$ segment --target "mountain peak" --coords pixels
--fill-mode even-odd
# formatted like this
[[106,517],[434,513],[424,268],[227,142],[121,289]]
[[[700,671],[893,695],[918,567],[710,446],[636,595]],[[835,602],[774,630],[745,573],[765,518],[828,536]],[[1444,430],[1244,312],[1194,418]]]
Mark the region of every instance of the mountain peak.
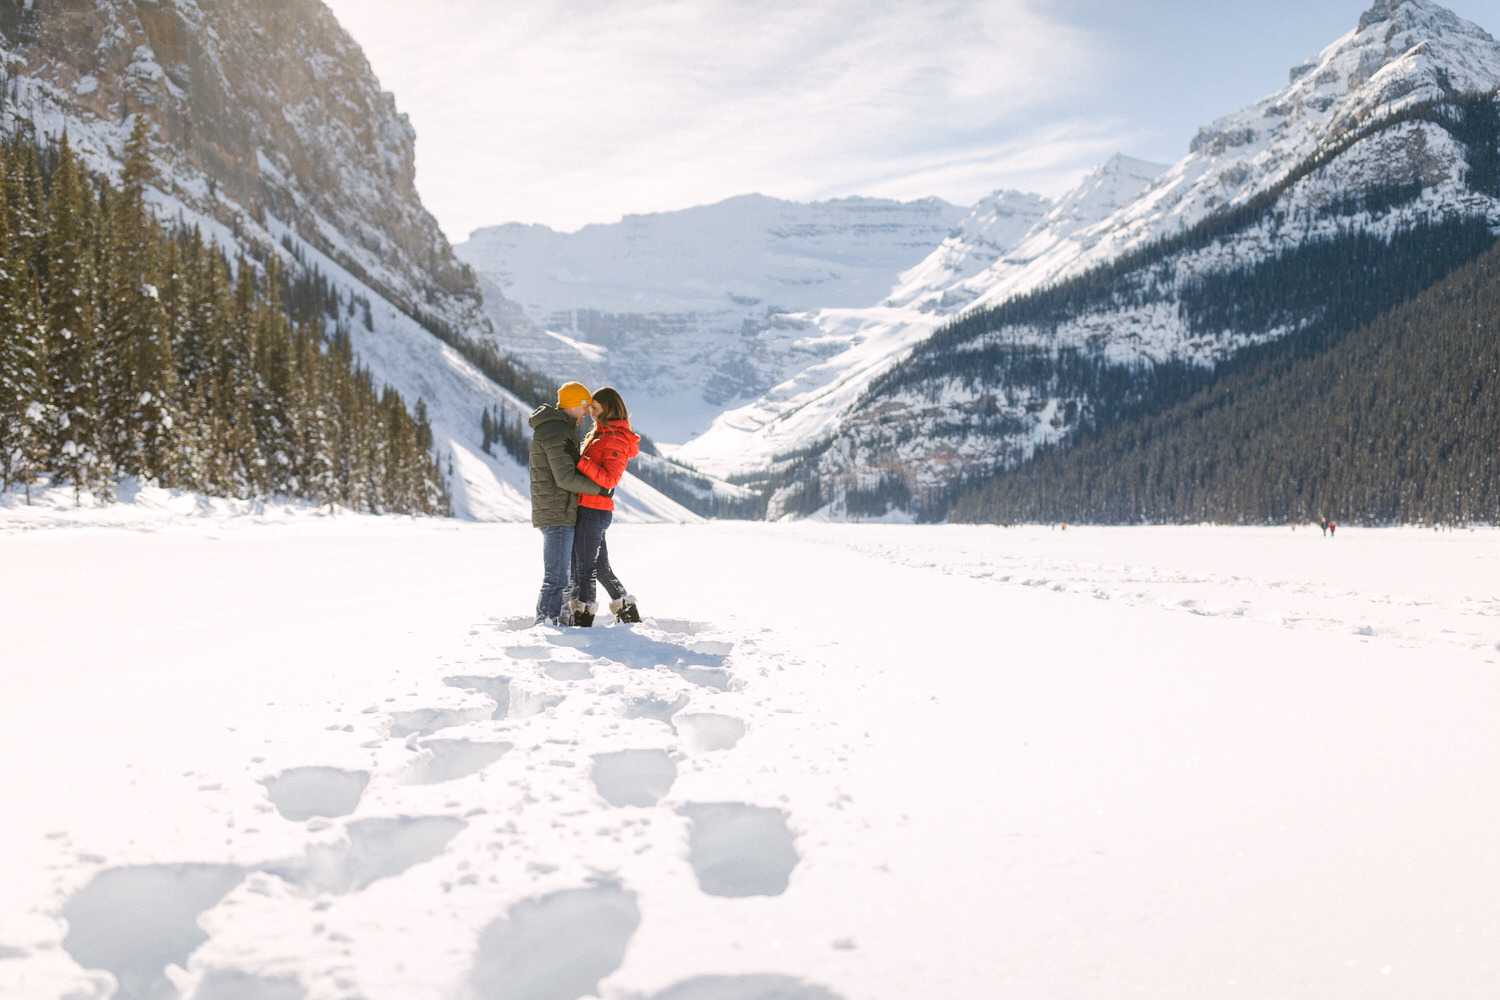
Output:
[[1452,28],[1462,26],[1477,30],[1482,35],[1489,37],[1485,32],[1461,18],[1446,8],[1429,0],[1375,0],[1371,7],[1362,14],[1356,31],[1363,32],[1373,26],[1389,22],[1398,30],[1407,30],[1426,26]]

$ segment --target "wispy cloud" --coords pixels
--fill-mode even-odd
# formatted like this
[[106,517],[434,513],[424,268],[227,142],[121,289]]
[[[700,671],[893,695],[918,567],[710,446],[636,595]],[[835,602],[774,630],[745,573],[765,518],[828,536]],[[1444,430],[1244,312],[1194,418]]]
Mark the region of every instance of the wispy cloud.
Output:
[[426,0],[416,18],[411,4],[394,0],[332,0],[330,6],[368,52],[377,72],[418,128],[419,185],[425,200],[455,240],[481,225],[518,220],[569,228],[630,213],[685,207],[751,191],[793,198],[821,198],[856,193],[905,197],[936,195],[964,203],[1002,185],[1059,191],[1085,168],[1120,147],[1131,135],[1125,122],[1069,114],[1081,98],[1101,85],[1113,58],[1084,30],[1053,15],[1041,0],[562,0],[504,3],[487,0]]

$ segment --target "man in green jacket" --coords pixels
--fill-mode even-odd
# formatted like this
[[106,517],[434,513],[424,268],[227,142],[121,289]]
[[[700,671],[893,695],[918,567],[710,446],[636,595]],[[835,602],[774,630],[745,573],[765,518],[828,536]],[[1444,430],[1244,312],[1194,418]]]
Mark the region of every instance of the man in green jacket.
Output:
[[559,388],[557,406],[542,404],[530,415],[529,424],[532,429],[529,457],[532,523],[542,531],[544,539],[544,577],[536,608],[536,624],[559,624],[563,594],[569,582],[578,493],[604,494],[611,493],[577,470],[580,450],[577,428],[583,417],[591,412],[593,403],[590,392],[579,382],[568,382]]

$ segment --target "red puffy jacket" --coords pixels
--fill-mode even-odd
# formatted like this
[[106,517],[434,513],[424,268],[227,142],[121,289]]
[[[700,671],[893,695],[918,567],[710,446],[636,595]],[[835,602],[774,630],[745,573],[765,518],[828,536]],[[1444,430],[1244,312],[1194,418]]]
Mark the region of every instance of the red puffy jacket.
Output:
[[[631,431],[627,421],[603,422],[586,448],[577,466],[578,470],[595,482],[606,488],[614,488],[623,476],[628,461],[639,453],[640,436]],[[602,510],[614,510],[614,503],[611,497],[588,494],[579,494],[580,505]]]

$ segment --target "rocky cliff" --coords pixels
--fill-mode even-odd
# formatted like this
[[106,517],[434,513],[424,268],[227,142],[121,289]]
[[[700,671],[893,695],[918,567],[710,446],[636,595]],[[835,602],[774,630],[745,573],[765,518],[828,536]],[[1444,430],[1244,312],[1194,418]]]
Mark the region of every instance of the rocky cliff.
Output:
[[484,326],[477,286],[420,200],[414,184],[414,132],[389,93],[382,92],[362,52],[319,0],[27,0],[0,0],[0,41],[7,78],[7,121],[55,137],[65,130],[94,168],[113,173],[134,115],[151,120],[162,213],[217,222],[240,244],[279,238],[287,230],[333,259],[403,311],[431,325],[477,332]]

